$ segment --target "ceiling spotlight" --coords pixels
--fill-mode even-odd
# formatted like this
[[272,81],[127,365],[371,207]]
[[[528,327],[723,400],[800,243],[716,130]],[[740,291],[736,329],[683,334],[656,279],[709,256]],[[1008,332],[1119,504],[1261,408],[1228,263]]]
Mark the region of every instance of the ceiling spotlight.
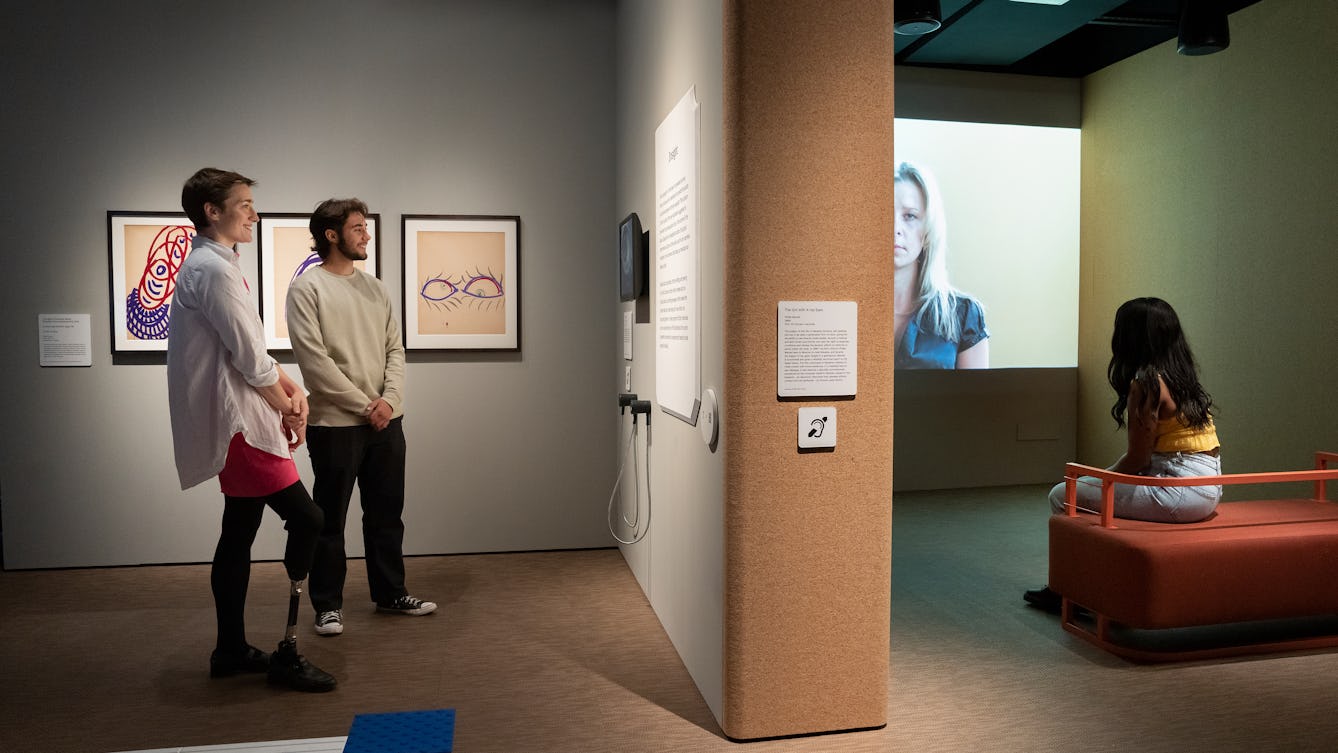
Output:
[[1212,54],[1226,49],[1230,43],[1227,13],[1216,0],[1181,0],[1178,42],[1177,50],[1179,54],[1193,56]]
[[941,26],[941,17],[940,4],[938,0],[895,0],[894,33],[905,35],[916,36],[925,34],[938,30]]

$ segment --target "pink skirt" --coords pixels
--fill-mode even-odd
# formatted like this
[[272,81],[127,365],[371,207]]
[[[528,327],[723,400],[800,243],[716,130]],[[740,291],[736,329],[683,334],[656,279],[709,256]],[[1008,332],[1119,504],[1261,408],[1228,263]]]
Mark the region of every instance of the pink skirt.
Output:
[[224,467],[218,477],[223,494],[236,497],[264,497],[286,488],[299,481],[299,476],[292,458],[277,456],[253,447],[245,442],[243,435],[239,432],[232,437]]

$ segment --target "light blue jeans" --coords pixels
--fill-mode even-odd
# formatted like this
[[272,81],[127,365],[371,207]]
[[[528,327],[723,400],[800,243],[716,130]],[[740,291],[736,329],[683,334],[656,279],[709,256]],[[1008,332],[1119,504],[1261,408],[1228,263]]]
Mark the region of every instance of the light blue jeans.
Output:
[[[1174,523],[1189,523],[1203,520],[1213,513],[1222,496],[1222,486],[1163,487],[1114,484],[1114,515],[1119,518]],[[1221,475],[1220,457],[1202,453],[1153,453],[1147,471],[1142,475],[1154,477],[1175,477]],[[1077,508],[1099,513],[1101,501],[1101,481],[1095,477],[1083,476],[1078,479],[1076,491]],[[1064,514],[1066,488],[1062,481],[1050,491],[1049,500],[1054,514]]]

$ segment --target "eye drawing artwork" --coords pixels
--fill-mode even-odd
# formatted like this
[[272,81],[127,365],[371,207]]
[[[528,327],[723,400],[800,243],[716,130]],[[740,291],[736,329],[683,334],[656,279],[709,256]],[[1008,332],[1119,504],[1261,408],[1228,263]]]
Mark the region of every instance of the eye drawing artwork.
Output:
[[463,305],[467,306],[476,305],[492,308],[502,306],[505,293],[505,286],[497,274],[476,269],[473,273],[465,273],[450,277],[440,274],[426,278],[420,290],[420,297],[426,301],[428,306],[443,311],[448,311]]
[[108,212],[108,223],[112,310],[112,351],[166,351],[172,299],[178,271],[190,251],[195,229],[184,214],[124,212]]
[[403,221],[405,292],[405,346],[411,349],[451,349],[498,350],[518,349],[518,299],[515,280],[518,267],[519,237],[519,218],[476,216],[404,216]]
[[[497,335],[505,332],[504,290],[494,270],[502,267],[504,261],[505,235],[500,232],[454,232],[420,231],[417,238],[419,270],[443,270],[424,277],[418,301],[420,334],[450,335]],[[450,269],[463,270],[452,274],[444,271]]]
[[[296,279],[320,264],[322,260],[314,249],[314,242],[309,230],[310,215],[299,213],[261,213],[258,234],[259,247],[260,312],[264,326],[267,348],[271,350],[292,350],[286,320],[286,301],[288,289]],[[377,250],[379,245],[379,213],[366,216],[368,233],[372,236],[367,247],[367,260],[355,262],[355,267],[380,278],[380,268]]]

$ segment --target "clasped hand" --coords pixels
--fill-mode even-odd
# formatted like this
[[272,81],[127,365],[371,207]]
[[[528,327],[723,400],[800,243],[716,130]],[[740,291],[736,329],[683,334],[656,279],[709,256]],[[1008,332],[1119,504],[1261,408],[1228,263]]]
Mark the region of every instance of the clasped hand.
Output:
[[299,390],[290,396],[291,407],[282,413],[282,422],[285,435],[289,442],[290,450],[293,450],[304,443],[309,407],[304,393]]
[[381,431],[387,427],[393,414],[393,411],[389,404],[383,398],[379,398],[366,408],[365,414],[369,422],[375,431]]

